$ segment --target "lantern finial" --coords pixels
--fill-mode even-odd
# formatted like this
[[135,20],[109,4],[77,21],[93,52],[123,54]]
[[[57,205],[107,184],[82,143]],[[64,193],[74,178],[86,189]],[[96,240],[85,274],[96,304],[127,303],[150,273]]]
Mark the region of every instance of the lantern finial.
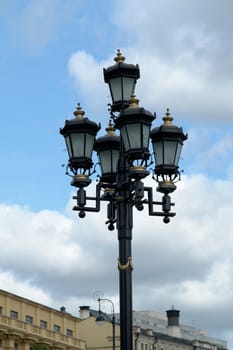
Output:
[[125,58],[121,53],[119,48],[118,50],[117,48],[117,54],[115,58],[113,59],[117,62],[116,63],[124,62]]
[[169,108],[167,108],[167,113],[166,111],[164,118],[163,116],[164,124],[165,125],[174,125],[172,124],[173,118],[170,113]]
[[78,119],[83,119],[83,117],[85,113],[85,111],[83,111],[80,105],[80,103],[78,103],[77,106],[76,110],[73,112],[74,116]]
[[138,108],[139,106],[139,99],[137,99],[135,93],[133,92],[129,101],[129,108]]
[[107,133],[108,136],[116,136],[115,133],[115,129],[113,125],[112,126],[112,121],[110,118],[109,122],[109,126],[105,129]]

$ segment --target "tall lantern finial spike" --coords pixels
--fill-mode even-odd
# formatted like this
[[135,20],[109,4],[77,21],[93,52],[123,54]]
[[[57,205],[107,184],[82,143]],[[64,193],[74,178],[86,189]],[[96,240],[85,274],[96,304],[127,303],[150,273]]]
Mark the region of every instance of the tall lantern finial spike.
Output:
[[114,59],[116,63],[124,62],[125,58],[121,53],[120,49],[117,49],[117,54],[115,58]]
[[83,117],[85,113],[85,111],[83,111],[80,105],[80,103],[78,103],[77,106],[76,110],[73,112],[74,116],[75,116],[75,118],[79,119],[83,119]]
[[164,125],[174,125],[172,124],[173,118],[172,116],[171,116],[169,108],[167,108],[167,113],[166,111],[164,118],[163,116]]

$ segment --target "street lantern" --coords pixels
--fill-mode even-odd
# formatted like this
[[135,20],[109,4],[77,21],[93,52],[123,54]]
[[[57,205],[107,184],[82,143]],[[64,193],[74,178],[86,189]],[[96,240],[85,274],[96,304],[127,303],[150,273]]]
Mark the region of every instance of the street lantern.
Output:
[[103,183],[110,184],[114,184],[116,181],[117,166],[118,164],[120,148],[120,137],[115,134],[115,130],[110,119],[109,126],[104,130],[108,131],[106,135],[101,137],[96,140],[94,145],[94,149],[97,153],[100,161],[101,171],[101,179]]
[[115,60],[116,64],[107,68],[103,70],[104,74],[104,81],[109,84],[110,91],[112,100],[111,110],[114,112],[119,111],[129,106],[129,100],[131,97],[133,91],[134,91],[137,79],[140,77],[139,69],[139,65],[128,64],[124,63],[125,58],[118,49],[117,55],[114,60]]
[[65,125],[61,130],[60,128],[60,133],[64,136],[69,157],[69,165],[70,169],[74,175],[72,183],[73,186],[79,187],[79,185],[85,186],[90,183],[89,174],[90,176],[90,170],[93,164],[92,160],[93,144],[94,146],[95,137],[97,133],[100,128],[96,123],[84,117],[85,112],[81,108],[79,102],[77,108],[74,114],[75,118],[65,121]]
[[[109,322],[111,319],[112,327],[112,350],[115,350],[116,348],[116,339],[115,330],[116,322],[115,317],[114,304],[111,299],[103,298],[98,298],[97,300],[99,304],[99,310],[98,315],[96,318],[96,325],[101,326],[105,324],[106,322],[106,318]],[[111,304],[112,310],[112,316],[110,319],[108,315],[107,314],[105,319],[101,310],[101,302],[108,302]]]
[[187,139],[187,135],[184,134],[182,128],[176,126],[172,124],[173,118],[168,109],[163,119],[164,123],[159,127],[157,127],[152,130],[150,135],[152,142],[154,153],[155,161],[156,165],[154,171],[159,180],[160,177],[163,181],[161,182],[169,182],[173,183],[175,178],[179,175],[178,168],[179,161],[183,142]]
[[131,174],[134,176],[141,174],[141,178],[149,174],[146,170],[147,165],[147,161],[150,155],[149,150],[149,140],[150,130],[152,122],[156,117],[151,113],[138,105],[139,100],[133,94],[129,102],[129,107],[125,109],[121,110],[118,117],[115,120],[116,128],[120,130],[121,138],[122,136],[123,150],[125,157],[129,160]]

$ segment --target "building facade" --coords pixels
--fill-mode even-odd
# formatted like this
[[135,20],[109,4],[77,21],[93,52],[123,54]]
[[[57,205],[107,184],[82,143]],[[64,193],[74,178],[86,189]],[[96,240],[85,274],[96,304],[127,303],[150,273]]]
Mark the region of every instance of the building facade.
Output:
[[227,350],[227,342],[223,340],[212,337],[209,337],[206,331],[195,328],[197,327],[180,324],[179,318],[181,313],[173,307],[169,310],[167,310],[166,315],[151,311],[137,311],[133,312],[133,322],[134,326],[136,343],[135,344],[135,350],[177,350],[186,350],[190,349],[197,350]]
[[86,350],[86,343],[80,338],[79,329],[80,320],[66,312],[64,306],[60,310],[56,310],[5,291],[0,289],[0,347],[4,350],[32,350],[34,344],[41,344],[45,345],[46,349],[53,350]]
[[[143,311],[133,312],[133,346],[134,350],[227,350],[227,344],[225,341],[207,336],[207,331],[192,329],[195,327],[184,326],[179,324],[179,310],[172,309],[167,311],[167,316],[149,311]],[[95,320],[99,315],[99,311],[91,310],[88,306],[84,306],[80,308],[80,317],[82,321],[80,329],[81,334],[87,343],[87,349],[94,350],[113,349],[112,328],[111,319],[112,321],[112,315],[100,314],[105,317],[105,326],[97,326]],[[120,337],[119,314],[116,315],[116,330],[115,349],[120,350]]]
[[[106,322],[101,326],[97,325],[96,319],[99,315],[99,311],[92,310],[87,306],[80,307],[80,317],[78,318],[66,312],[64,306],[57,310],[16,295],[2,290],[0,290],[0,350],[34,350],[35,345],[43,345],[43,349],[50,350],[112,350],[114,345],[114,350],[120,350],[120,336],[119,315],[115,315],[114,328],[113,333],[113,320],[112,315],[101,313]],[[133,312],[133,344],[134,350],[227,350],[227,343],[222,340],[208,337],[207,333],[202,330],[198,330],[193,327],[181,325],[179,323],[179,311],[172,309],[167,311],[167,316],[148,311]]]

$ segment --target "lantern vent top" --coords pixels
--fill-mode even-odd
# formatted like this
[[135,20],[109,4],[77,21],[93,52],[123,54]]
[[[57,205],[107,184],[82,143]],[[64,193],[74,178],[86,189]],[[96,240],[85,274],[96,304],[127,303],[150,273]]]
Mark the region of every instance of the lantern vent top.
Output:
[[138,108],[139,106],[139,99],[137,99],[135,93],[133,92],[129,101],[129,108]]
[[116,63],[124,62],[125,61],[125,57],[121,54],[121,52],[119,48],[117,51],[117,54],[115,58],[114,59]]
[[78,102],[77,107],[76,109],[73,113],[75,117],[76,118],[80,120],[83,119],[85,112],[86,111],[83,111],[80,105],[80,102],[79,104]]
[[109,121],[109,125],[108,126],[105,130],[106,130],[108,136],[116,136],[115,131],[115,129],[112,123],[112,122],[111,118]]
[[164,118],[163,116],[164,125],[170,126],[173,125],[172,122],[174,118],[172,117],[170,113],[169,108],[167,108],[167,113],[166,111]]

